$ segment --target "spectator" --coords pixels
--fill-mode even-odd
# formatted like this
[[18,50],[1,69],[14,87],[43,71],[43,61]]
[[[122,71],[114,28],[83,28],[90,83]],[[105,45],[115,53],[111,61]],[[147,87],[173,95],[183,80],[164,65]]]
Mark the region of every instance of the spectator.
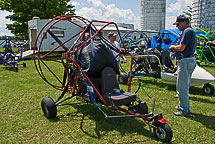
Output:
[[194,55],[195,50],[197,41],[196,37],[195,32],[189,25],[189,19],[184,15],[179,15],[176,20],[174,24],[181,32],[182,30],[182,34],[178,40],[178,41],[177,45],[171,45],[168,49],[176,51],[177,67],[177,72],[178,70],[177,77],[177,85],[176,83],[177,94],[179,98],[179,103],[180,105],[175,107],[178,111],[173,113],[177,116],[190,116],[190,111],[189,96],[189,92],[191,76],[196,66],[196,59]]
[[[116,41],[116,37],[117,35],[113,32],[109,32],[108,35],[109,42],[116,47],[121,51],[121,49],[118,42]],[[123,54],[121,54],[117,57],[116,57],[118,54],[119,53],[111,49],[114,56],[114,58],[115,56],[118,64],[120,63],[119,58],[120,56],[122,58],[124,63],[127,63],[127,60]],[[113,48],[115,49],[114,46]]]

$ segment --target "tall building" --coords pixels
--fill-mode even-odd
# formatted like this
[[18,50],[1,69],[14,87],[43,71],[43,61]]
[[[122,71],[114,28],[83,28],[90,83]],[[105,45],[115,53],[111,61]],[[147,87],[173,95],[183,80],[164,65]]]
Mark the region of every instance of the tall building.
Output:
[[165,25],[166,7],[166,0],[141,0],[140,16],[141,22],[140,24],[141,30],[152,30],[161,31],[165,29]]
[[205,28],[214,31],[215,29],[215,0],[193,0],[192,7],[192,20],[191,22],[192,26],[201,28]]

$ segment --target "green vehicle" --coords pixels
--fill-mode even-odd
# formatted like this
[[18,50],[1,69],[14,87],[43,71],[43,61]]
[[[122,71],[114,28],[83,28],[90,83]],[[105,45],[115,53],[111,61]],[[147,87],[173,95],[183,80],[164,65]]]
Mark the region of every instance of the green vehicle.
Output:
[[197,60],[198,60],[200,65],[215,65],[215,43],[211,42],[214,38],[213,36],[212,36],[207,32],[202,29],[198,28],[194,28],[196,32],[196,35],[198,39],[197,40]]

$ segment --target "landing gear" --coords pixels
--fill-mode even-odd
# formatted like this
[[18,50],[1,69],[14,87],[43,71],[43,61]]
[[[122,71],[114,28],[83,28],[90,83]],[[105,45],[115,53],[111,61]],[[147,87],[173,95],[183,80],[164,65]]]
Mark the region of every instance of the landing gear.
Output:
[[18,65],[14,66],[15,71],[18,72],[18,66],[16,66]]
[[118,76],[118,82],[121,84],[127,84],[128,80],[128,76],[127,73],[123,72],[119,74],[121,75]]
[[26,67],[26,63],[24,61],[23,63],[23,67]]
[[210,94],[210,95],[214,94],[214,86],[210,85],[212,84],[206,83],[208,84],[204,84],[203,89],[202,89],[205,94]]
[[163,142],[167,143],[170,142],[173,136],[172,130],[171,130],[170,126],[166,123],[162,124],[164,123],[158,123],[158,126],[154,128],[153,129],[155,137],[159,139]]
[[44,114],[47,118],[55,118],[57,114],[57,108],[52,98],[48,97],[46,97],[42,99],[41,104],[42,109]]

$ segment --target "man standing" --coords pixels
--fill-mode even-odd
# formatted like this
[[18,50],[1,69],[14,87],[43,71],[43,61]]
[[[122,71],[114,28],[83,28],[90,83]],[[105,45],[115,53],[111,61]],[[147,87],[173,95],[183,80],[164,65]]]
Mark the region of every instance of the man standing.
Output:
[[170,50],[176,51],[177,67],[177,72],[178,70],[177,77],[177,82],[176,86],[177,94],[179,97],[179,105],[174,108],[179,111],[173,113],[177,116],[191,116],[190,112],[189,95],[190,82],[191,76],[196,66],[196,60],[194,56],[194,54],[196,47],[197,40],[196,37],[195,32],[189,25],[189,19],[184,15],[179,15],[176,20],[176,22],[172,25],[176,25],[181,32],[182,30],[182,33],[178,41],[177,45],[173,45],[169,47],[169,51]]
[[[108,34],[109,42],[120,50],[121,50],[121,49],[117,41],[116,42],[116,37],[117,35],[113,32],[109,32]],[[121,54],[117,57],[115,56],[119,54],[115,51],[111,49],[114,56],[115,57],[116,57],[117,62],[119,65],[119,56],[123,59],[124,63],[127,63],[127,60],[123,54]],[[114,46],[113,48],[115,49]]]

